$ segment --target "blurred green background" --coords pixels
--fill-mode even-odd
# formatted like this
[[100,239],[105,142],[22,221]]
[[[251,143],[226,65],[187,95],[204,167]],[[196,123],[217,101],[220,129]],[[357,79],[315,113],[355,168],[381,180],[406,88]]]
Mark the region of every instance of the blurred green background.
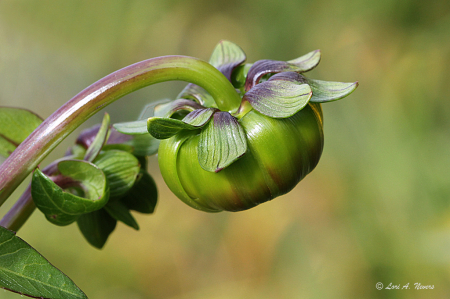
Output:
[[[176,198],[166,187],[160,175],[155,157],[150,158],[150,169],[160,190],[160,200],[154,216],[135,215],[142,228],[138,233],[120,223],[101,252],[88,245],[75,226],[55,227],[37,211],[18,234],[75,281],[90,298],[168,298],[172,299],[235,298],[450,298],[450,1],[414,0],[320,0],[272,1],[268,0],[218,1],[194,0],[137,1],[129,0],[99,1],[18,1],[0,0],[0,104],[28,108],[46,117],[77,93],[98,79],[122,67],[151,57],[173,54],[189,55],[207,60],[216,43],[224,38],[243,47],[250,62],[262,59],[290,60],[315,49],[322,49],[322,63],[307,76],[318,79],[349,82],[359,80],[360,88],[344,100],[323,105],[325,122],[325,149],[319,166],[289,194],[245,212],[209,214],[191,209]],[[146,103],[163,98],[174,98],[185,84],[178,81],[149,87],[129,95],[106,108],[113,122],[135,120]],[[376,282],[410,285],[410,290],[376,290]],[[47,160],[59,158],[75,138],[73,134]],[[101,121],[101,113],[83,124],[84,129]],[[434,286],[434,290],[414,290],[414,283]],[[0,291],[0,298],[20,298],[15,294]],[[3,215],[14,200],[10,200],[0,210]]]

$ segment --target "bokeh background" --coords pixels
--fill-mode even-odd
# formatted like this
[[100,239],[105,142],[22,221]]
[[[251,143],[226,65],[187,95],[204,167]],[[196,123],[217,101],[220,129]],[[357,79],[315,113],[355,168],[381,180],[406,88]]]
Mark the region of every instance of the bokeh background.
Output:
[[[324,105],[325,147],[319,166],[289,194],[245,212],[209,214],[191,209],[176,198],[166,187],[160,175],[155,156],[150,159],[150,169],[160,190],[160,200],[154,216],[135,215],[141,227],[139,233],[120,223],[102,251],[88,245],[74,224],[67,227],[54,227],[37,211],[18,234],[74,280],[90,298],[167,298],[171,299],[240,298],[450,298],[450,2],[445,0],[314,0],[271,1],[267,0],[217,1],[195,0],[136,1],[132,0],[96,1],[54,0],[24,1],[0,0],[0,105],[27,107],[45,118],[82,89],[109,73],[135,62],[160,55],[179,54],[207,59],[219,39],[227,39],[241,45],[251,62],[261,59],[290,60],[318,48],[322,50],[322,62],[309,76],[317,79],[349,82],[359,80],[360,87],[346,99]],[[149,87],[129,95],[106,108],[114,123],[136,119],[145,104],[158,99],[175,97],[185,83],[171,82]],[[376,290],[376,282],[410,285],[410,290]],[[59,158],[73,141],[72,134],[47,160]],[[101,113],[84,123],[83,129],[101,121]],[[434,286],[434,290],[414,290],[414,283]],[[17,192],[0,210],[2,215],[18,196]],[[20,298],[15,294],[0,291],[0,298]]]

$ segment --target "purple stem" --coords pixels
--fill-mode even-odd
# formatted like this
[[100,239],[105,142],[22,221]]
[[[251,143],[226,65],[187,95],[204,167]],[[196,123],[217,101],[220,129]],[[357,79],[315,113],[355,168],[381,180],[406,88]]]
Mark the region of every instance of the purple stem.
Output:
[[149,85],[170,80],[177,80],[190,82],[201,86],[211,94],[221,110],[226,111],[237,110],[241,100],[231,83],[218,70],[208,63],[198,59],[184,56],[164,56],[139,62],[112,73],[83,90],[68,102],[61,107],[48,118],[25,140],[16,149],[0,167],[0,206],[29,173],[66,137],[82,123],[94,114],[119,98],[127,94]]

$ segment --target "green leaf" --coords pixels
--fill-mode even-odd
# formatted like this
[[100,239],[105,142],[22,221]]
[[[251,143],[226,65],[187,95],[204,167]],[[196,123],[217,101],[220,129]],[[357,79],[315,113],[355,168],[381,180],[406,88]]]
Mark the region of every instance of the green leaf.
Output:
[[247,143],[244,131],[236,119],[227,112],[218,112],[214,114],[213,120],[209,122],[201,133],[200,136],[198,151],[198,156],[200,165],[204,170],[212,172],[218,172],[231,164],[243,155],[244,155],[247,149]]
[[113,125],[113,126],[118,132],[129,135],[133,135],[148,134],[147,127],[147,119],[143,120],[141,120],[129,122],[119,123]]
[[42,119],[38,116],[30,111],[25,109],[6,107],[0,107],[0,156],[8,157],[15,148],[24,140],[42,123]]
[[157,117],[153,117],[148,119],[147,126],[148,124],[148,131],[154,138],[161,139],[166,139],[171,137],[175,135],[182,130],[194,130],[199,128],[188,124],[180,120],[168,118]]
[[[108,186],[106,178],[103,172],[96,166],[89,162],[77,160],[66,160],[58,163],[58,168],[61,174],[51,179],[44,174],[38,169],[35,170],[32,177],[31,190],[32,198],[36,205],[44,214],[49,221],[57,225],[67,225],[75,221],[82,214],[91,212],[102,208],[107,202],[109,198]],[[78,196],[69,192],[64,191],[63,189],[69,190],[72,188],[77,191],[83,196]]]
[[118,221],[120,221],[136,230],[139,230],[139,226],[127,207],[122,201],[110,201],[105,207],[105,209],[110,215],[112,217]]
[[84,160],[91,162],[95,159],[101,150],[104,145],[106,144],[110,130],[109,129],[110,122],[110,118],[108,113],[105,113],[102,123],[98,132],[94,139],[94,140],[87,150],[85,155]]
[[0,226],[0,287],[22,294],[38,298],[67,299],[81,299],[87,297],[75,284],[72,280],[59,270],[52,265],[41,255],[34,249],[24,241],[15,235],[15,233]]
[[312,92],[310,86],[301,82],[303,78],[302,76],[294,72],[285,72],[272,76],[269,80],[262,83],[258,84],[245,94],[243,99],[248,101],[254,109],[261,113],[270,117],[279,118],[286,118],[293,115],[305,107],[311,98]]
[[96,248],[101,249],[105,244],[109,236],[114,230],[116,226],[117,222],[115,219],[110,216],[108,212],[104,208],[96,211],[86,214],[80,216],[77,221],[78,226],[83,235],[90,244]]
[[333,101],[341,99],[347,96],[353,92],[358,86],[358,82],[345,83],[341,82],[336,82],[316,80],[306,78],[307,82],[310,86],[313,93],[310,101],[312,102],[321,103]]
[[139,212],[149,214],[154,212],[155,207],[157,203],[157,196],[158,196],[156,184],[152,178],[145,170],[141,170],[141,176],[135,184],[131,189],[124,197],[120,199],[130,210],[134,210]]
[[243,50],[237,45],[229,41],[222,40],[215,48],[209,61],[209,63],[215,67],[220,71],[231,81],[231,75],[234,69],[241,64],[246,60],[246,56]]
[[118,150],[110,150],[101,152],[93,162],[96,165],[103,171],[109,184],[111,198],[116,198],[121,196],[127,192],[134,184],[140,170],[140,164],[137,158],[130,153]]

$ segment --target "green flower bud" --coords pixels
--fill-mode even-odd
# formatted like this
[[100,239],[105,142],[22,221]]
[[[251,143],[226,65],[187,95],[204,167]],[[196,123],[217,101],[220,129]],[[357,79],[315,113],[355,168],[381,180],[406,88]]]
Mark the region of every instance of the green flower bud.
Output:
[[154,116],[142,121],[117,125],[115,129],[130,134],[142,134],[146,129],[153,137],[161,140],[158,152],[162,176],[173,193],[191,207],[209,212],[246,210],[290,191],[318,164],[323,148],[323,118],[321,104],[343,98],[349,94],[357,87],[357,83],[328,82],[306,78],[303,74],[317,66],[320,60],[320,51],[316,50],[291,61],[260,60],[252,64],[244,64],[246,56],[239,47],[223,40],[215,49],[209,63],[225,75],[223,89],[231,83],[231,95],[236,90],[236,96],[229,105],[223,101],[216,102],[212,96],[198,85],[188,84],[175,101],[157,105],[154,110]]
[[322,152],[323,144],[323,131],[322,112],[320,104],[311,103],[289,118],[272,118],[252,110],[240,119],[239,123],[243,127],[248,144],[248,148],[245,154],[239,160],[217,173],[204,170],[199,163],[198,156],[199,140],[200,136],[199,131],[187,131],[160,142],[159,157],[159,164],[164,180],[174,194],[187,204],[197,209],[210,212],[223,211],[238,211],[248,209],[292,190],[298,182],[314,169],[318,162]]

